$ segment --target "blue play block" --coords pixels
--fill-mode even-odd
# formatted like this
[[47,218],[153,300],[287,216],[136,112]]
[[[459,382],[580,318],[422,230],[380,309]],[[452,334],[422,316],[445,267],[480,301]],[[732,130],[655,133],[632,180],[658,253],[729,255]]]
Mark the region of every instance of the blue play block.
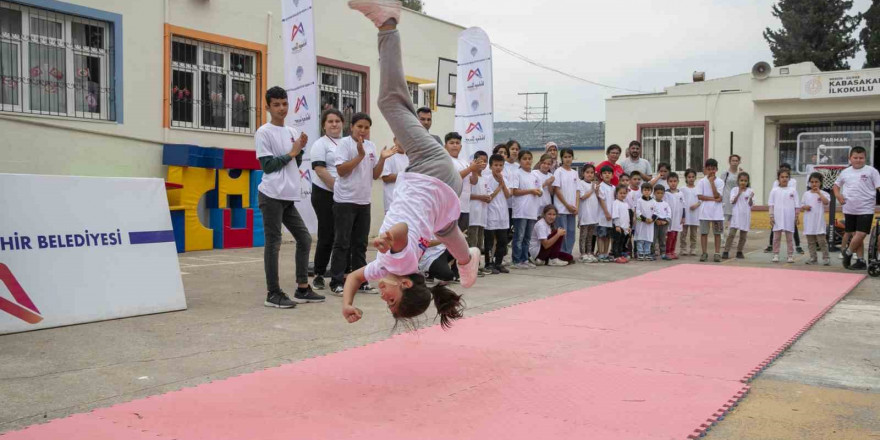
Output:
[[263,217],[262,212],[258,209],[253,209],[253,247],[262,247],[265,245],[265,241],[263,221]]
[[[176,247],[178,253],[185,253],[185,210],[176,210],[174,211],[170,211],[174,236]],[[262,229],[262,222],[261,227]]]
[[[256,211],[259,207],[258,188],[262,180],[263,175],[263,171],[259,170],[251,171],[250,178],[250,208],[254,208]],[[257,223],[255,217],[255,224]],[[262,225],[262,222],[259,223]]]
[[224,225],[224,209],[209,209],[209,220],[210,224],[209,226],[213,232],[213,249],[223,249]]
[[163,164],[167,165],[219,169],[223,169],[223,150],[219,148],[209,147],[202,147],[194,145],[182,144],[165,144],[163,147]]

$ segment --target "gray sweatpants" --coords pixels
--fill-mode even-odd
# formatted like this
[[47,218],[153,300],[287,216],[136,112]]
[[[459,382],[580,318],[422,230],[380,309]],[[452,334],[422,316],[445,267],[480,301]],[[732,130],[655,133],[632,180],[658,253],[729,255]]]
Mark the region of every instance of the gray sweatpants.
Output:
[[[437,142],[419,122],[405,78],[402,62],[400,34],[397,29],[379,32],[378,41],[380,64],[380,86],[378,104],[380,110],[407,156],[410,163],[406,171],[430,176],[438,179],[450,186],[457,195],[461,193],[462,181],[453,164],[451,157],[442,145]],[[457,261],[466,262],[469,258],[467,241],[454,221],[436,232],[438,241],[444,244]]]

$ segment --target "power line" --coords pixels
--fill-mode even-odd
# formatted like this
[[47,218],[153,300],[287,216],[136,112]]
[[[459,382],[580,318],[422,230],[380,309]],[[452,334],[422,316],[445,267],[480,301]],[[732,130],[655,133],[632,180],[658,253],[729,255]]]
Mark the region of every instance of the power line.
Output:
[[506,48],[495,43],[492,43],[492,46],[516,58],[540,68],[560,74],[567,77],[601,87],[606,88],[633,92],[638,93],[648,93],[644,91],[620,87],[613,86],[601,83],[577,76],[560,70],[530,59],[529,58],[514,51]]

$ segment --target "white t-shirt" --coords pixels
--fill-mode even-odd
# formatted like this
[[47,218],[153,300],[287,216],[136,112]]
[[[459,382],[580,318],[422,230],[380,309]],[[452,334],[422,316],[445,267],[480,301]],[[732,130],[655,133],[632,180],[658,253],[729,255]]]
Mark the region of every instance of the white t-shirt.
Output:
[[[479,200],[470,200],[469,226],[477,226],[485,228],[487,225],[487,218],[488,204]],[[469,184],[471,187],[471,195],[490,195],[489,185],[488,178],[484,176],[480,176],[477,184]]]
[[[323,162],[323,165],[329,173],[335,180],[338,176],[335,161],[335,153],[339,139],[333,139],[327,136],[323,136],[312,145],[309,154],[310,160],[313,167],[316,162]],[[320,178],[313,168],[310,173],[313,184],[327,191],[332,191]]]
[[[424,273],[429,271],[431,265],[446,251],[446,247],[440,243],[439,245],[427,248],[419,262],[419,266],[418,268],[420,273]],[[431,240],[436,240],[433,236]]]
[[645,200],[641,198],[636,202],[634,237],[634,240],[639,241],[644,241],[653,242],[654,234],[654,223],[649,224],[641,220],[641,216],[647,219],[652,219],[656,212],[655,205],[655,201],[652,199]]
[[741,231],[750,231],[751,213],[751,206],[749,206],[749,200],[754,194],[752,189],[748,188],[741,194],[734,205],[733,201],[740,192],[740,188],[737,186],[732,188],[731,192],[728,198],[728,203],[731,204],[731,218],[729,227],[733,229],[737,229]]
[[654,186],[659,185],[657,184],[662,185],[668,192],[669,186],[666,179],[658,179],[654,184]]
[[670,205],[666,201],[664,196],[664,200],[660,201],[655,201],[655,215],[657,215],[657,218],[665,220],[670,221],[672,217],[672,213]]
[[[373,169],[379,161],[375,146],[370,140],[364,140],[363,145],[365,156],[347,176],[338,176],[334,188],[334,203],[349,203],[368,206],[371,202],[371,194],[373,175]],[[336,155],[336,167],[357,157],[357,144],[350,136],[342,139],[337,146]]]
[[[608,213],[613,215],[612,210],[613,206],[615,187],[612,185],[602,182],[599,186],[598,192],[599,200],[604,203]],[[598,215],[599,219],[598,226],[605,227],[612,227],[612,220],[607,219],[605,215],[605,211],[603,211],[601,206],[598,206]]]
[[423,174],[413,173],[400,173],[398,177],[395,198],[378,232],[383,233],[399,222],[408,225],[407,244],[400,252],[378,253],[376,259],[367,265],[364,274],[367,280],[375,281],[389,274],[404,276],[418,272],[420,259],[428,248],[428,244],[436,232],[445,228],[457,221],[460,213],[458,195],[446,184],[438,179]]
[[[703,200],[700,210],[699,220],[720,221],[724,221],[723,209],[723,203],[710,200]],[[711,187],[712,183],[708,179],[708,177],[705,177],[697,183],[696,188],[697,194],[707,197],[713,197],[714,195]],[[714,184],[718,194],[721,195],[723,192],[724,183],[721,179],[716,177]]]
[[849,167],[840,172],[834,184],[841,188],[841,193],[845,202],[842,208],[843,214],[858,215],[873,214],[875,209],[877,189],[880,188],[880,174],[874,167],[866,165],[860,169]]
[[[381,176],[383,177],[390,175],[404,173],[409,164],[409,160],[406,154],[402,154],[398,153],[386,159]],[[390,207],[394,197],[394,191],[396,186],[396,182],[388,183],[383,182],[383,194],[384,208],[386,213]]]
[[[541,241],[549,238],[549,235],[552,230],[551,226],[547,224],[543,218],[536,222],[535,226],[533,229],[529,247],[529,253],[532,258],[536,258],[539,253],[541,245]],[[567,231],[566,233],[571,233],[571,231]]]
[[626,201],[631,211],[635,211],[635,205],[639,198],[641,198],[641,189],[636,189],[634,190],[629,186]]
[[532,171],[532,174],[539,178],[540,186],[543,192],[539,202],[539,214],[544,206],[550,205],[553,201],[552,200],[552,194],[553,189],[552,185],[549,187],[545,187],[544,184],[549,178],[553,177],[552,173],[545,174],[540,172],[541,171],[536,169]]
[[[508,210],[507,201],[503,191],[499,191],[497,195],[492,200],[488,205],[487,212],[487,223],[486,230],[502,230],[510,228],[510,220]],[[491,195],[499,187],[500,183],[495,179],[493,175],[486,177],[489,190],[487,194]],[[502,174],[502,178],[509,189],[510,188],[508,178]]]
[[589,194],[588,198],[580,200],[578,218],[580,226],[589,225],[598,225],[599,221],[600,209],[598,199],[598,191],[593,189],[593,185],[583,180],[579,181],[579,190],[582,198],[585,195]]
[[[562,196],[569,205],[577,206],[577,193],[579,180],[577,171],[573,169],[567,170],[561,167],[554,172],[555,179],[552,185],[555,188],[560,188]],[[571,214],[557,195],[555,205],[559,214]]]
[[[516,162],[511,163],[505,161],[504,165],[503,174],[507,182],[512,182],[515,174],[519,169],[520,167],[519,163],[515,161]],[[507,204],[508,208],[513,208],[513,196],[512,196],[507,199]]]
[[[802,206],[810,206],[810,210],[804,213],[804,228],[803,233],[806,235],[825,235],[827,226],[826,218],[825,214],[826,206],[820,199],[818,194],[808,191],[803,194],[802,199]],[[830,197],[828,193],[820,190],[820,193],[824,196],[826,201],[830,201]]]
[[670,191],[665,194],[664,199],[670,207],[671,213],[670,223],[668,229],[669,232],[682,232],[682,220],[684,213],[685,206],[684,195],[680,190],[674,193]]
[[696,188],[691,188],[685,187],[680,189],[684,196],[685,210],[685,225],[690,226],[699,226],[699,222],[701,210],[701,205],[692,210],[691,207],[702,202],[698,201]]
[[[471,175],[469,174],[462,179],[462,189],[460,197],[460,205],[462,213],[469,213],[470,209],[470,195],[471,186],[469,182]],[[468,161],[458,158],[452,158],[452,161],[458,173],[469,167]]]
[[622,228],[626,233],[626,229],[630,229],[629,212],[629,207],[627,203],[616,199],[613,203],[612,210],[613,225]]
[[[537,220],[539,213],[540,197],[535,195],[513,196],[513,218],[518,219],[522,219]],[[513,174],[511,181],[511,189],[516,188],[523,190],[529,190],[540,189],[540,182],[538,177],[521,169],[517,169]]]
[[771,190],[768,202],[770,211],[774,218],[774,222],[773,231],[787,231],[794,232],[796,211],[800,206],[800,201],[797,194],[796,188],[789,186],[786,187],[777,187]]
[[[295,160],[291,160],[285,167],[278,171],[271,173],[264,173],[263,177],[258,189],[264,195],[274,199],[290,201],[300,201],[302,197],[301,184],[301,176]],[[275,157],[289,154],[295,141],[299,137],[299,133],[293,127],[277,126],[267,122],[259,128],[255,134],[256,155],[258,159],[262,157]]]

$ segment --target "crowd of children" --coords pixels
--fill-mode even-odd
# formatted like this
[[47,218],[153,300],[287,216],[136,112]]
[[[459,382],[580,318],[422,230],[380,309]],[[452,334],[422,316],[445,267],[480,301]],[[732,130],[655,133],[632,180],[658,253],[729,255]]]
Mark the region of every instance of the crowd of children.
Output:
[[[675,260],[682,256],[697,256],[697,236],[700,243],[699,261],[719,262],[731,258],[742,259],[751,224],[751,216],[755,193],[750,186],[750,175],[744,171],[736,174],[736,186],[725,190],[725,181],[718,177],[718,162],[713,159],[705,160],[700,180],[696,169],[687,169],[682,176],[670,170],[670,164],[659,163],[655,175],[648,176],[636,171],[618,176],[619,183],[614,185],[615,170],[607,164],[598,169],[589,162],[579,170],[573,167],[574,151],[568,148],[558,149],[555,143],[548,143],[545,153],[537,157],[514,141],[496,146],[491,155],[478,150],[470,163],[459,157],[462,141],[456,132],[446,135],[446,147],[463,172],[462,208],[466,206],[459,225],[466,235],[470,246],[482,249],[485,260],[479,275],[509,273],[509,269],[526,270],[542,265],[555,266],[583,263]],[[809,175],[809,190],[800,197],[790,178],[790,168],[782,167],[768,201],[773,243],[771,262],[778,262],[782,237],[787,241],[787,262],[793,262],[795,226],[802,211],[810,257],[806,264],[818,264],[820,251],[823,265],[830,264],[826,239],[826,211],[831,195],[821,190],[822,174]],[[510,263],[505,262],[509,243],[512,250]],[[725,199],[730,205],[729,215],[724,212]],[[722,241],[726,222],[728,233]],[[576,242],[579,256],[574,258]]]

